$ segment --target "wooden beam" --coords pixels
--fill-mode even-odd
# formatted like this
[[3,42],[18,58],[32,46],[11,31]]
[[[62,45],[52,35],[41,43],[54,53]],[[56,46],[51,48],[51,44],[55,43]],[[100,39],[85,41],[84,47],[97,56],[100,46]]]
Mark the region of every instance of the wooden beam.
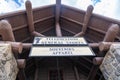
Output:
[[31,50],[29,49],[32,47],[32,43],[22,43],[23,49]]
[[89,43],[88,45],[92,48],[98,48],[99,47],[99,43]]
[[18,68],[21,69],[23,68],[24,69],[26,65],[26,60],[24,59],[17,59]]
[[35,31],[34,24],[33,16],[32,5],[30,1],[28,0],[25,2],[27,16],[28,25],[30,34],[34,36],[45,36]]
[[114,44],[120,44],[119,42],[101,42],[99,45],[99,50],[101,51],[105,51],[109,50],[111,45]]
[[102,63],[103,59],[103,57],[95,57],[93,60],[93,64],[96,65],[100,65]]
[[61,28],[59,23],[56,23],[56,35],[59,37],[63,36],[62,35]]
[[108,30],[104,38],[103,42],[113,42],[116,36],[120,29],[118,24],[112,24]]
[[56,0],[56,9],[55,13],[56,11],[55,16],[55,20],[56,32],[57,37],[58,36],[62,36],[61,28],[59,22],[60,18],[61,6],[61,0]]
[[34,27],[33,16],[32,5],[30,1],[28,0],[25,2],[27,17],[28,23],[30,33],[31,33],[35,30]]
[[86,12],[83,23],[82,31],[74,35],[75,37],[79,36],[83,36],[85,33],[87,29],[88,24],[91,16],[92,15],[93,7],[92,5],[89,5]]
[[15,39],[14,35],[12,31],[12,28],[10,24],[7,20],[1,20],[0,23],[0,35],[2,36],[2,40],[5,41],[15,41]]
[[79,74],[76,66],[74,66],[74,70],[76,78],[76,80],[80,80]]

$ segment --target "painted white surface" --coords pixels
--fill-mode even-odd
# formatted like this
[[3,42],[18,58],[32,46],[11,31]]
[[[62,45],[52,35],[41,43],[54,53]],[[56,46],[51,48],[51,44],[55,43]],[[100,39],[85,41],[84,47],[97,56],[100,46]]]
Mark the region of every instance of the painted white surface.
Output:
[[87,43],[83,37],[35,37],[33,44],[36,45],[51,45],[49,44],[54,45],[74,45],[72,44],[77,45],[87,45]]
[[90,48],[87,44],[87,43],[83,37],[35,37],[34,39],[32,49],[31,47],[30,57],[39,56],[94,56],[94,54]]
[[92,52],[88,46],[82,47],[45,47],[41,46],[43,47],[32,47],[31,51],[29,56],[32,57],[36,57],[49,56],[49,57],[52,56],[94,56],[93,52]]

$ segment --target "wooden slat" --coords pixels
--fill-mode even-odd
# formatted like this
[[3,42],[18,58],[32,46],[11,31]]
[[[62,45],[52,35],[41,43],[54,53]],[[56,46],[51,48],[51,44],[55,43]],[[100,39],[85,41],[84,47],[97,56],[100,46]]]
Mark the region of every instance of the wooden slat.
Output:
[[40,22],[50,19],[54,18],[54,16],[51,16],[47,17],[34,21],[34,24]]
[[22,25],[14,28],[11,30],[15,31],[19,30],[23,28],[27,27],[26,23],[25,25]]

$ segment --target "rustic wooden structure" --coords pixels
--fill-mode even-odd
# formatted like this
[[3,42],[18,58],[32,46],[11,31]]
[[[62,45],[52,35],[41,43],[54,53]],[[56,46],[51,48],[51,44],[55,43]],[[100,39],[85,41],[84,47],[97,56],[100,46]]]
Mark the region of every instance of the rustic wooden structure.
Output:
[[31,35],[36,36],[45,36],[35,31],[33,19],[33,15],[32,6],[31,2],[28,0],[27,0],[25,4],[26,6],[26,10],[28,23],[29,31]]
[[80,36],[84,36],[86,32],[90,18],[92,14],[93,8],[93,6],[91,5],[89,5],[85,14],[84,21],[83,22],[82,31],[74,35],[76,37]]
[[56,4],[55,17],[55,23],[56,35],[60,37],[61,35],[62,37],[62,34],[60,24],[60,20],[61,8],[61,0],[56,0]]
[[1,44],[7,43],[11,44],[12,48],[12,52],[13,52],[15,57],[17,61],[18,67],[20,70],[18,74],[18,76],[19,80],[26,80],[25,73],[23,72],[25,67],[26,61],[25,63],[25,59],[18,59],[18,54],[21,53],[22,53],[23,48],[22,43],[18,42],[15,42],[15,39],[13,34],[11,25],[7,22],[9,21],[3,20],[1,21],[0,22],[0,35],[2,36],[2,40],[4,41],[0,41]]
[[[106,33],[105,37],[104,37],[102,42],[114,42],[114,40],[116,37],[119,31],[120,30],[119,25],[115,24],[112,24],[109,28],[107,32]],[[98,48],[100,43],[90,43],[89,46],[91,46],[93,48]],[[101,52],[101,47],[100,50]]]
[[[90,46],[95,47],[95,48],[99,46],[99,44],[101,45],[105,42],[113,41],[114,38],[116,42],[120,40],[120,35],[116,33],[119,30],[118,27],[114,29],[109,29],[113,27],[111,26],[109,26],[113,23],[119,25],[113,25],[116,26],[120,26],[120,20],[117,20],[106,17],[96,14],[92,13],[93,7],[89,6],[87,10],[89,12],[87,13],[86,11],[75,8],[62,4],[61,5],[61,0],[57,0],[56,4],[49,5],[35,8],[32,9],[32,6],[30,2],[28,0],[26,3],[26,10],[22,10],[10,13],[8,13],[0,15],[0,20],[4,19],[9,21],[9,22],[10,23],[12,28],[13,29],[9,30],[14,32],[10,34],[8,33],[9,36],[2,38],[2,36],[0,36],[0,39],[5,41],[24,42],[22,45],[24,49],[30,50],[31,44],[32,46],[31,36],[54,36],[80,36],[80,35],[84,36],[86,40],[90,43],[95,43],[93,44],[89,44]],[[85,75],[86,73],[88,77],[89,70],[90,72],[93,63],[91,59],[91,58],[82,57],[79,59],[76,58],[74,61],[75,62],[77,66],[74,66],[74,71],[76,76],[74,79],[73,75],[71,75],[73,78],[74,80],[75,78],[79,79],[78,74],[79,76],[80,68],[81,68]],[[29,74],[34,72],[34,61],[30,59],[27,63],[26,73]],[[3,36],[5,32],[0,32],[0,34],[3,34]],[[94,68],[97,72],[97,69],[95,65]],[[101,52],[103,49],[99,47]],[[3,23],[8,23],[7,21]],[[17,53],[20,51],[16,52],[15,50],[15,53]],[[107,49],[108,47],[109,46],[105,47]],[[29,59],[27,54],[26,58],[27,57]],[[113,35],[115,36],[111,36],[111,34]],[[42,63],[42,59],[40,62]],[[10,25],[8,24],[5,26]],[[81,33],[84,32],[85,34]],[[71,64],[73,61],[72,59]],[[103,42],[102,43],[98,43],[101,42]],[[31,72],[29,70],[30,68]],[[95,73],[95,71],[92,72]],[[24,35],[19,35],[22,34]],[[80,62],[82,61],[83,63]],[[14,33],[14,37],[13,35]]]

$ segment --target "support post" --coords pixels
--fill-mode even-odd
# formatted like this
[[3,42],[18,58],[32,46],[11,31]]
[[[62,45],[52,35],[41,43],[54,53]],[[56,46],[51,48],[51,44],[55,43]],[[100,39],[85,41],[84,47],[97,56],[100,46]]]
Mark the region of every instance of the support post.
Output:
[[56,0],[56,7],[55,20],[56,32],[57,37],[58,36],[62,36],[61,28],[59,22],[60,18],[60,14],[61,4],[61,0]]
[[35,31],[34,24],[33,20],[34,22],[33,17],[32,5],[31,2],[28,0],[25,2],[27,16],[28,25],[30,34],[34,36],[45,36]]
[[74,34],[75,37],[79,36],[83,36],[85,33],[86,32],[89,21],[92,14],[93,9],[94,9],[92,5],[89,5],[86,12],[83,23],[82,30],[82,31],[78,33],[75,35]]
[[119,31],[120,27],[119,29],[119,25],[115,24],[112,24],[108,30],[104,38],[103,42],[113,42],[116,36]]
[[80,80],[79,74],[76,66],[74,66],[74,70],[76,78],[76,80]]
[[5,41],[13,41],[14,43],[15,39],[14,34],[13,34],[11,25],[9,23],[7,20],[1,20],[0,23],[0,35],[2,36],[2,40]]

